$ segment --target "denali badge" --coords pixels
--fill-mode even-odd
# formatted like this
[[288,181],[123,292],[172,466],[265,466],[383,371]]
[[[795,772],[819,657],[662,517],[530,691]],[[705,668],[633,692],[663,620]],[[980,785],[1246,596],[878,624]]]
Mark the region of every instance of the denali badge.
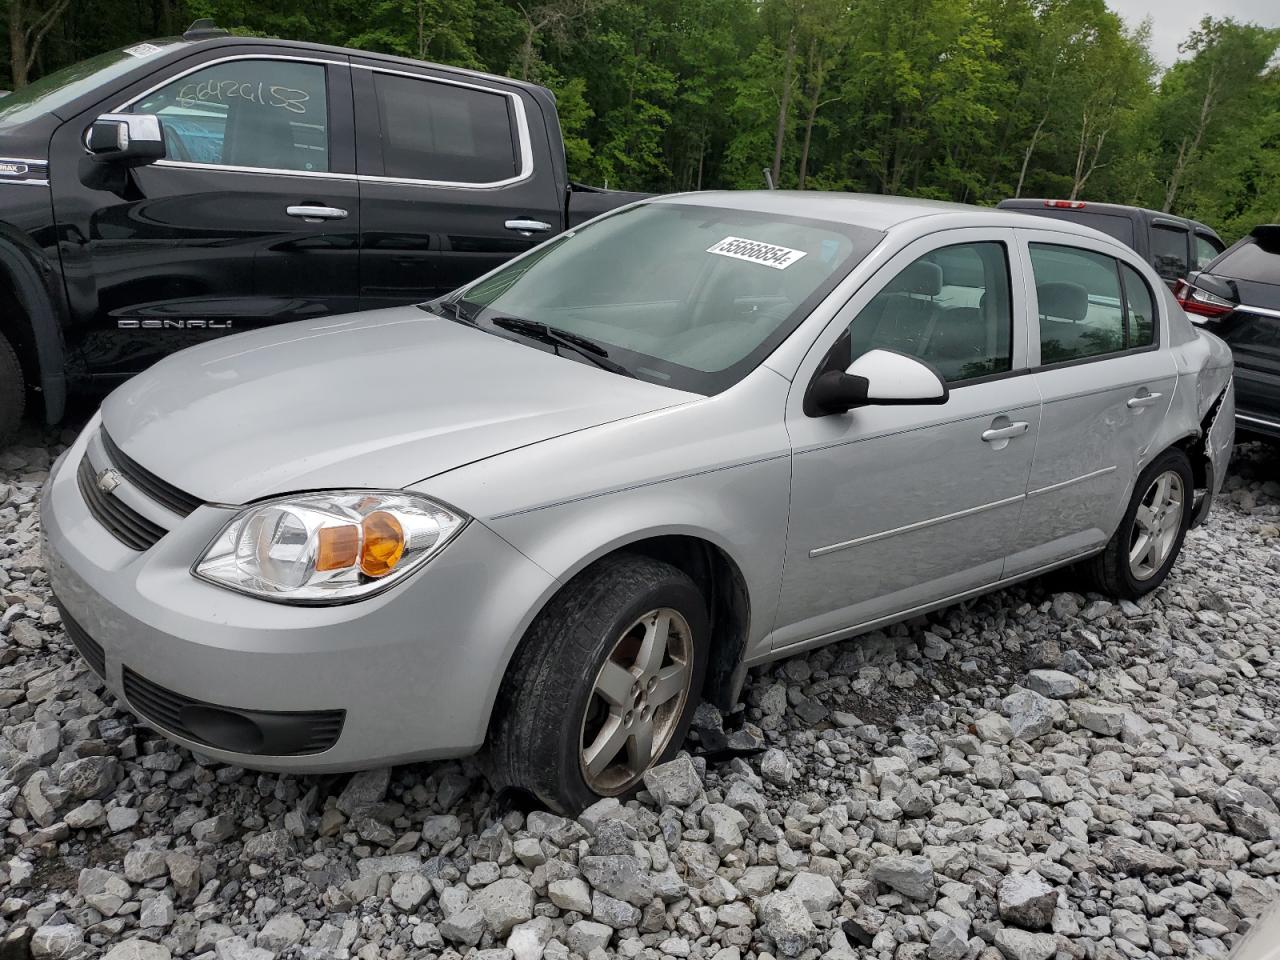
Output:
[[110,468],[104,468],[96,475],[96,486],[105,494],[109,494],[121,484],[122,478],[118,472]]

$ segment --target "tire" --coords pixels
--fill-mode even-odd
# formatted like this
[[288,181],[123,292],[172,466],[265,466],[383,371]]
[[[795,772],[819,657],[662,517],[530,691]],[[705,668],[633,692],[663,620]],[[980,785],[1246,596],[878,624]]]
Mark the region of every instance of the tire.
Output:
[[24,415],[26,399],[26,387],[22,368],[15,351],[4,335],[0,333],[0,446],[6,445],[15,435]]
[[[1115,534],[1101,553],[1089,562],[1089,573],[1099,591],[1119,599],[1135,600],[1160,586],[1177,560],[1194,512],[1194,483],[1191,465],[1183,450],[1172,448],[1162,453],[1142,471],[1135,483],[1130,502]],[[1155,513],[1156,520],[1163,516],[1166,520],[1158,526],[1159,535],[1154,537],[1146,527],[1153,521],[1139,519],[1140,509],[1145,517],[1151,517],[1149,506],[1155,499],[1157,481],[1167,481],[1171,492],[1180,498],[1180,508],[1173,508],[1162,494]],[[1139,556],[1135,563],[1130,552],[1137,547],[1145,534],[1149,551]]]
[[[574,814],[605,796],[627,797],[641,787],[643,770],[672,758],[681,747],[700,697],[708,660],[709,627],[705,599],[690,577],[671,565],[636,554],[616,554],[599,562],[572,579],[535,619],[508,668],[490,726],[489,769],[495,788],[525,790],[556,811]],[[667,624],[666,653],[656,667],[644,639],[662,633],[661,624]],[[644,752],[642,734],[647,725],[652,731],[651,749]],[[598,766],[588,780],[588,753]],[[612,707],[597,686],[615,695]],[[672,695],[678,678],[683,692]]]

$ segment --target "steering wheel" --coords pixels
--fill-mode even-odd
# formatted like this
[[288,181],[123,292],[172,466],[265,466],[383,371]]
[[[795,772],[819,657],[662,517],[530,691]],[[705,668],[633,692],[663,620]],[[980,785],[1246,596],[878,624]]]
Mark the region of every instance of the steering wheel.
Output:
[[162,129],[167,158],[185,162],[192,162],[193,158],[179,135],[170,127],[162,122]]

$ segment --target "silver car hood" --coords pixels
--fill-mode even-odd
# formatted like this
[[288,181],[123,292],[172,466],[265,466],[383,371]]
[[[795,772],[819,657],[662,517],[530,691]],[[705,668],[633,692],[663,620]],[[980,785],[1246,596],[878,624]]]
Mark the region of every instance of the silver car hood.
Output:
[[280,493],[327,488],[398,488],[478,460],[554,437],[696,399],[695,395],[625,377],[425,313],[414,306],[291,324],[234,336],[174,354],[118,388],[103,404],[103,427],[125,454],[162,479],[207,502],[238,504]]

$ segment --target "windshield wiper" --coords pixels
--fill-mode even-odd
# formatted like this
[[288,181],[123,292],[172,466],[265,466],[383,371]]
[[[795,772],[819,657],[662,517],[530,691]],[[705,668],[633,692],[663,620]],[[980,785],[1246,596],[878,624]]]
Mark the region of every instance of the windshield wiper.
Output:
[[616,361],[609,359],[608,351],[601,345],[587,337],[550,326],[544,323],[517,317],[499,316],[490,319],[494,326],[556,346],[568,348],[600,367],[611,372],[634,378],[635,374]]
[[468,314],[462,305],[463,301],[459,300],[439,300],[426,303],[419,304],[420,308],[444,317],[472,325],[476,322],[472,316]]

